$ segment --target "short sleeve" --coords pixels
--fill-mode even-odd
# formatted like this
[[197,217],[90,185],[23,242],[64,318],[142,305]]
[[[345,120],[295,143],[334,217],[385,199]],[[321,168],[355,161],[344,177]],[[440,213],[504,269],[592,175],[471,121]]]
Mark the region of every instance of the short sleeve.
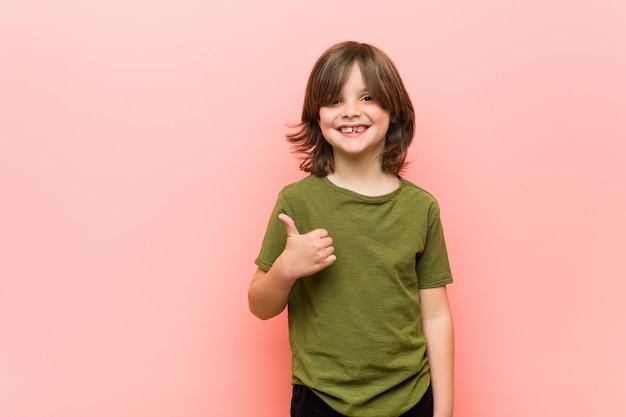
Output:
[[288,208],[282,192],[278,196],[277,200],[271,214],[259,254],[255,261],[256,265],[267,272],[278,257],[283,251],[285,247],[287,238],[286,229],[283,223],[277,216],[281,213],[285,213],[289,215],[291,211]]
[[416,258],[416,271],[420,288],[433,288],[449,284],[453,282],[443,230],[443,228],[440,217],[440,211],[438,203],[434,202],[429,206],[428,219],[428,226],[426,238],[423,251]]

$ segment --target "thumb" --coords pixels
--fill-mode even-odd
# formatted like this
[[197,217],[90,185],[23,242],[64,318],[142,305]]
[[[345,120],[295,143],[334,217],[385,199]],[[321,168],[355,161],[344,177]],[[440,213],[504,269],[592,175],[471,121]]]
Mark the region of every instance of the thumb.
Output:
[[285,224],[287,232],[288,237],[292,236],[296,236],[300,235],[296,227],[294,220],[290,218],[287,214],[283,213],[282,213],[277,217]]

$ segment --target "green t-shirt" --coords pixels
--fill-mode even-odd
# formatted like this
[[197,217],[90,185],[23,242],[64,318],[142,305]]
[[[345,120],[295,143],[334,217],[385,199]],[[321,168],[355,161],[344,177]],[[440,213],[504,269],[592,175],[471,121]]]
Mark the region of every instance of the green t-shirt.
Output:
[[391,193],[379,196],[365,196],[337,186],[326,177],[312,175],[282,189],[277,199],[256,264],[267,271],[285,248],[286,228],[277,216],[283,211],[293,219],[300,233],[306,233],[317,228],[326,229],[333,240],[337,260],[327,268],[311,276],[297,279],[288,298],[289,337],[292,353],[292,383],[305,385],[313,390],[329,405],[343,415],[358,417],[396,417],[408,410],[420,400],[430,383],[429,365],[425,353],[426,346],[421,324],[419,289],[439,287],[451,283],[452,279],[437,203],[433,196],[401,177],[399,187]]

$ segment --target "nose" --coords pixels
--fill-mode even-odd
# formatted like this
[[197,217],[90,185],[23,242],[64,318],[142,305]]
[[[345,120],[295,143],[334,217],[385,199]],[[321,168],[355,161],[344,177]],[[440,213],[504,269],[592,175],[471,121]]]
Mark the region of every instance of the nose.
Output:
[[343,113],[343,117],[348,118],[352,118],[360,116],[360,110],[357,102],[351,101],[346,101],[344,105]]

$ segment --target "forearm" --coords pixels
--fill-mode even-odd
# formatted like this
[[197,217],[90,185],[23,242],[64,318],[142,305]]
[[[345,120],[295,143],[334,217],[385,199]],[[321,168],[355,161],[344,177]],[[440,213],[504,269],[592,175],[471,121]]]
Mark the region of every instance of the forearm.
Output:
[[254,276],[248,292],[249,310],[256,316],[263,320],[271,318],[281,313],[286,307],[289,294],[293,285],[294,280],[284,276],[279,266],[275,264],[268,272],[258,269]]
[[427,355],[429,359],[434,403],[434,417],[451,417],[453,413],[454,381],[454,346],[453,323],[450,312],[423,321],[423,327],[427,342]]

